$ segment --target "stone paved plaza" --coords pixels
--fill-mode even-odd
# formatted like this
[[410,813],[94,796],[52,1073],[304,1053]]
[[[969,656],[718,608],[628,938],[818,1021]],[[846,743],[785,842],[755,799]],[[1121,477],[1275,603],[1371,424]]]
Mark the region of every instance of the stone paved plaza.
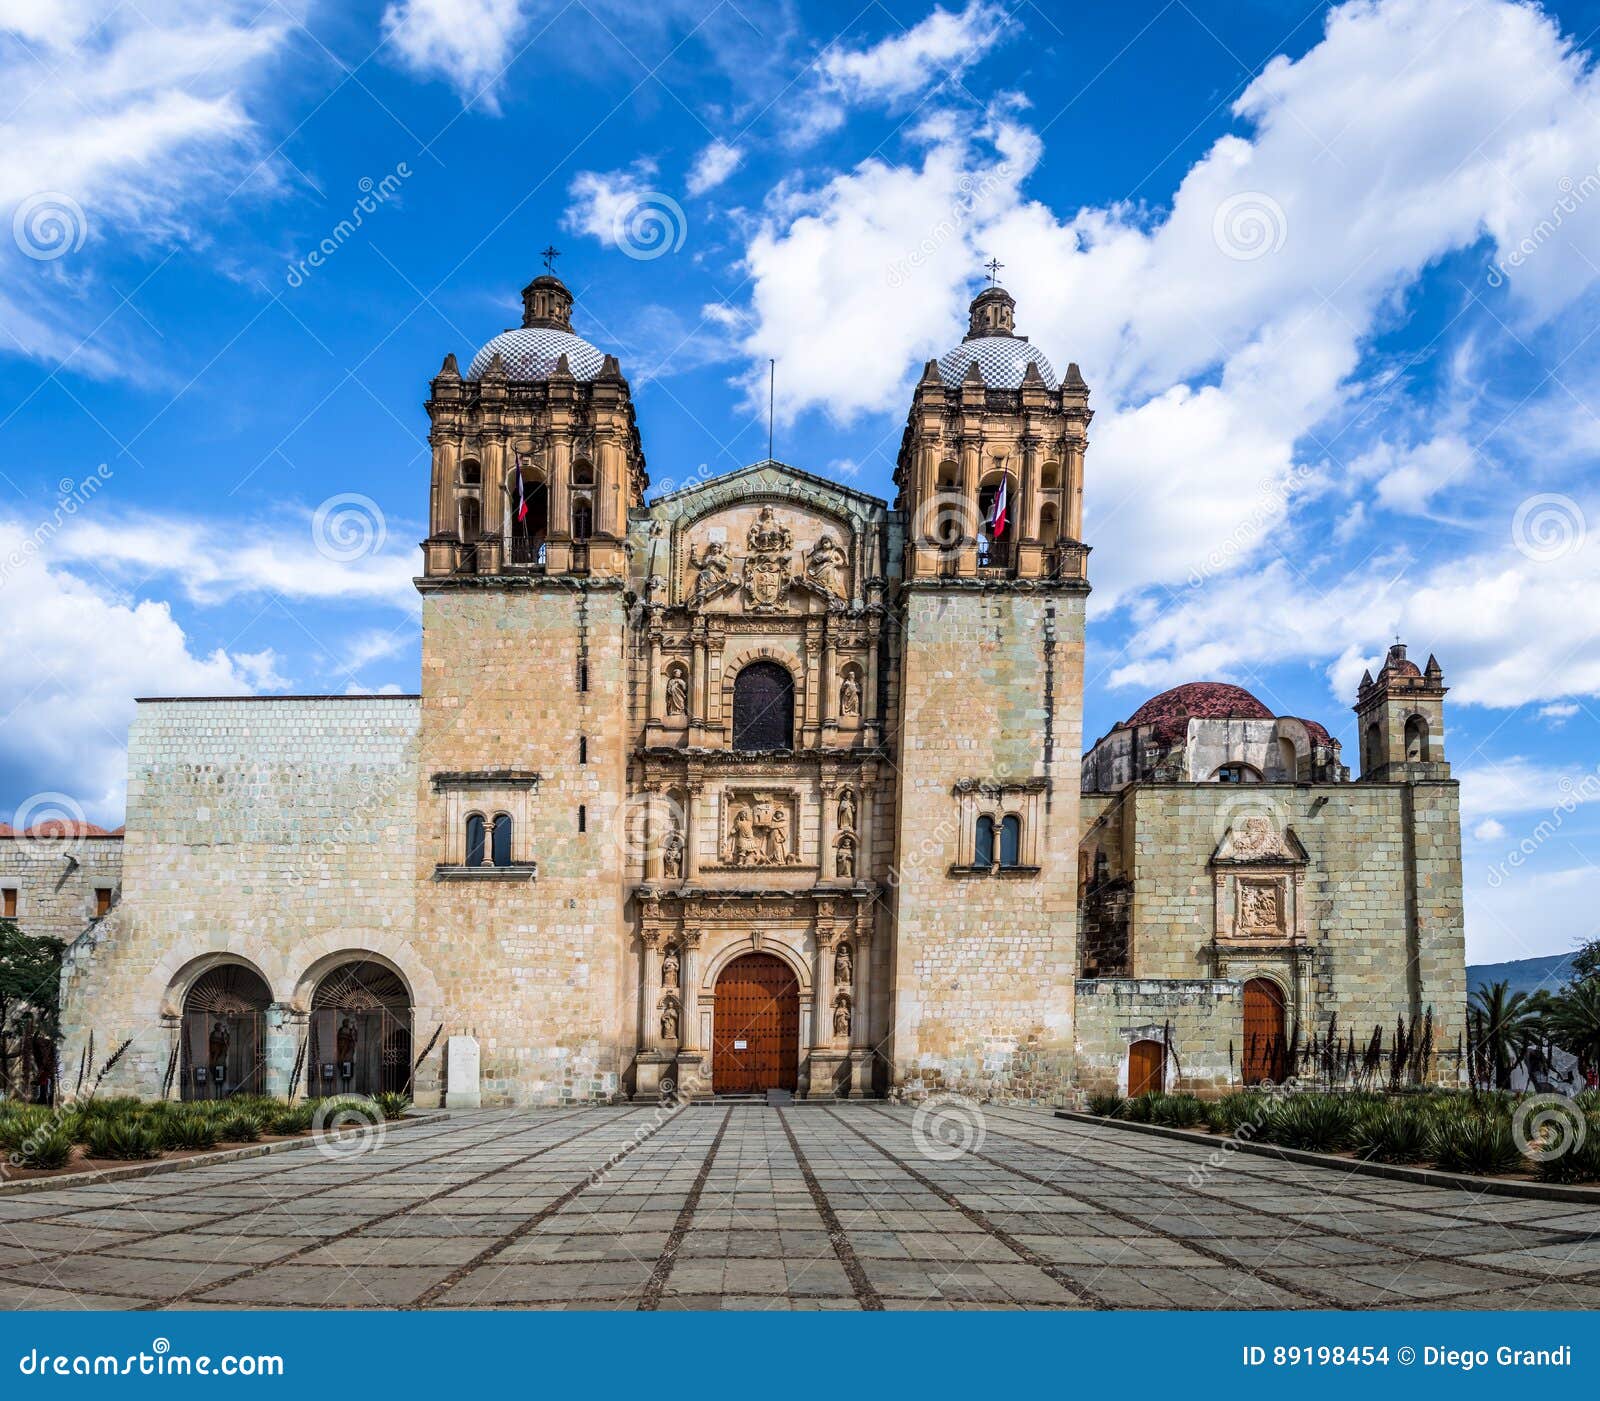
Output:
[[0,1196],[0,1306],[8,1309],[313,1307],[745,1309],[1148,1308],[1592,1308],[1600,1305],[1600,1210],[1441,1190],[1238,1155],[1209,1170],[1203,1148],[1028,1111],[983,1106],[980,1139],[960,1154],[929,1137],[909,1107],[807,1104],[780,1110],[758,1105],[477,1112],[396,1129],[371,1150],[334,1159],[313,1148],[128,1181]]

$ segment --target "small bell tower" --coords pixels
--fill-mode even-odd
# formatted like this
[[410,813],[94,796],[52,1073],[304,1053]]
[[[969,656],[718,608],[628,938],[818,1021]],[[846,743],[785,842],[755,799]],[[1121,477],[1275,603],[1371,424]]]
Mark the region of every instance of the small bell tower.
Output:
[[1365,672],[1359,687],[1355,709],[1360,730],[1361,779],[1378,782],[1449,778],[1450,770],[1444,755],[1445,734],[1443,700],[1447,690],[1438,661],[1432,654],[1422,670],[1408,658],[1406,645],[1397,639],[1390,647],[1377,679]]

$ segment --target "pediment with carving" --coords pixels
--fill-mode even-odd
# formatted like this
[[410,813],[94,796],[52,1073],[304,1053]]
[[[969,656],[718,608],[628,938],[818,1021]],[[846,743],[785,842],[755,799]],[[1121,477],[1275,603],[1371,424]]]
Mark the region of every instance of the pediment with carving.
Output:
[[854,540],[842,530],[838,521],[812,510],[767,502],[752,502],[719,510],[689,525],[679,543],[673,590],[675,601],[697,610],[735,615],[772,617],[793,616],[842,607],[849,602],[855,585]]

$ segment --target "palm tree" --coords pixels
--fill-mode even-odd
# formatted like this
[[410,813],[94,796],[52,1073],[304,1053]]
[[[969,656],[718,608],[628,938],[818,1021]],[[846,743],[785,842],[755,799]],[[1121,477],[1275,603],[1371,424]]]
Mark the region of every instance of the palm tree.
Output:
[[1483,1057],[1486,1069],[1492,1069],[1495,1089],[1510,1090],[1513,1070],[1540,1035],[1539,1013],[1525,992],[1510,993],[1507,980],[1493,984],[1481,984],[1471,998],[1469,1020],[1477,1053]]
[[1600,979],[1592,978],[1570,984],[1552,1000],[1549,1015],[1549,1032],[1554,1043],[1579,1058],[1580,1068],[1584,1073],[1600,1065]]

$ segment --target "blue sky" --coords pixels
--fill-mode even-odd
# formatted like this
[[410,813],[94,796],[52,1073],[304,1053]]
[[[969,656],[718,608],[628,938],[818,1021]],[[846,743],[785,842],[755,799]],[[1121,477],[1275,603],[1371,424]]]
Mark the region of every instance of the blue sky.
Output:
[[462,357],[518,318],[518,293],[553,240],[586,337],[618,355],[632,381],[656,491],[765,457],[765,364],[778,360],[778,457],[886,497],[911,385],[925,360],[958,340],[983,261],[998,256],[1026,333],[1062,368],[1079,361],[1094,396],[1085,535],[1094,547],[1086,732],[1098,735],[1164,686],[1207,676],[1246,684],[1276,710],[1321,718],[1354,754],[1353,687],[1397,632],[1450,682],[1448,753],[1463,784],[1470,954],[1497,959],[1560,951],[1596,931],[1600,665],[1595,312],[1600,302],[1600,5],[1518,6],[1487,0],[1379,0],[1371,4],[809,5],[413,0],[373,4],[0,4],[9,240],[0,240],[0,808],[73,807],[118,822],[132,695],[416,689],[416,544],[426,528],[425,386],[448,350]]

